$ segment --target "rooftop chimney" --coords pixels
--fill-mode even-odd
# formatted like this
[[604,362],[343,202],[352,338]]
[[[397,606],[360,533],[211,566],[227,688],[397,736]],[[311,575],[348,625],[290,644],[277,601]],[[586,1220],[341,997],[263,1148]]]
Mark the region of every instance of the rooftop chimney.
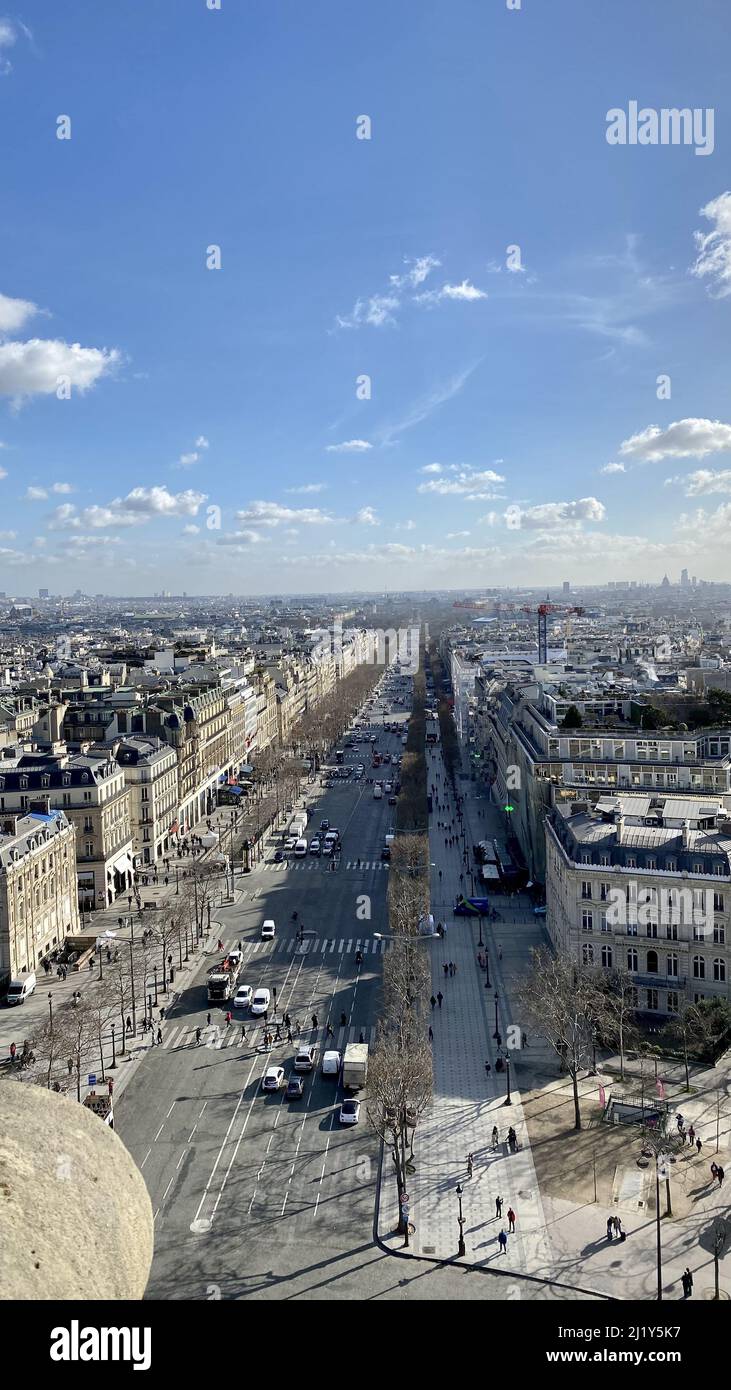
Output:
[[688,849],[690,846],[690,830],[691,828],[690,821],[686,819],[683,823],[682,830],[682,845],[684,849]]

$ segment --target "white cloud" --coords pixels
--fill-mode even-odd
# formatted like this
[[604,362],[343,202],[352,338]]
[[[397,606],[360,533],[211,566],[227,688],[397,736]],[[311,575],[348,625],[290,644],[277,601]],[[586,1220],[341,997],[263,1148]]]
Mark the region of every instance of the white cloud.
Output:
[[624,441],[618,450],[623,456],[643,462],[657,462],[669,458],[697,457],[701,458],[709,454],[731,450],[731,426],[718,421],[701,418],[687,418],[671,423],[666,429],[653,425]]
[[712,513],[700,508],[693,514],[682,514],[675,525],[675,530],[691,538],[696,537],[703,547],[720,540],[726,546],[731,525],[731,502],[721,504]]
[[446,283],[438,290],[427,291],[417,294],[409,294],[424,283],[433,270],[441,265],[440,260],[430,254],[413,260],[405,259],[406,270],[402,273],[389,275],[389,289],[366,298],[358,298],[350,314],[336,316],[336,327],[351,329],[366,325],[377,327],[394,326],[405,299],[419,306],[431,306],[446,300],[468,302],[486,298],[486,293],[476,287],[467,279],[458,284]]
[[12,333],[23,327],[26,321],[41,312],[35,304],[27,300],[10,298],[0,292],[0,334]]
[[604,505],[595,498],[589,497],[565,502],[553,502],[519,509],[520,529],[552,530],[568,526],[576,527],[585,521],[602,521],[607,513]]
[[326,451],[336,453],[361,453],[369,450],[373,447],[370,442],[359,439],[354,439],[326,446]]
[[209,441],[204,435],[200,435],[195,441],[195,448],[200,450],[201,449],[209,449]]
[[438,463],[432,463],[422,467],[420,471],[425,474],[430,474],[437,475],[443,473],[442,465]]
[[694,239],[698,254],[690,272],[698,278],[707,277],[710,294],[716,299],[731,296],[731,192],[727,191],[701,208],[699,213],[714,225],[712,231],[705,233],[698,231],[694,232]]
[[5,540],[14,540],[18,534],[13,530],[8,530],[6,531],[0,531],[0,539]]
[[71,494],[74,490],[70,483],[62,482],[55,482],[49,487],[29,485],[23,500],[33,501],[48,499],[49,491],[57,495]]
[[383,445],[391,445],[402,432],[423,422],[437,409],[461,392],[465,384],[483,360],[479,358],[442,383],[438,383],[424,396],[415,401],[406,411],[405,415],[399,420],[382,428],[378,433],[378,442]]
[[84,393],[119,362],[120,356],[116,350],[85,348],[59,340],[30,339],[26,342],[12,341],[0,344],[0,393],[21,400],[27,396],[55,394],[59,386],[59,379],[67,381],[73,391]]
[[433,479],[418,486],[418,493],[433,493],[444,496],[460,496],[468,500],[489,500],[501,495],[496,489],[505,481],[505,477],[491,469],[479,470],[467,466],[459,467],[452,465],[448,470],[452,476],[448,479],[443,477]]
[[315,508],[304,508],[296,509],[285,507],[277,503],[261,501],[254,501],[246,508],[236,512],[236,519],[241,522],[274,527],[284,523],[291,523],[311,525],[332,524],[335,518]]
[[245,553],[252,546],[269,541],[270,537],[264,537],[258,532],[248,528],[217,537],[216,545],[230,547],[233,553]]
[[327,486],[325,483],[312,483],[285,489],[288,494],[296,494],[300,495],[311,494],[315,494],[326,490]]
[[196,523],[191,523],[184,526],[182,530],[182,534],[187,535],[192,535],[200,533],[200,528]]
[[93,505],[79,511],[73,504],[67,503],[58,506],[49,518],[49,530],[85,528],[102,529],[114,526],[128,527],[145,524],[154,517],[167,518],[196,516],[201,505],[206,499],[206,495],[189,489],[177,494],[170,493],[165,486],[154,486],[150,488],[138,487],[133,489],[123,498],[117,498],[105,506]]
[[469,537],[471,533],[467,530],[451,532],[446,534],[446,539],[451,540],[465,538]]
[[680,476],[667,480],[668,483],[679,483],[685,485],[685,496],[697,496],[707,494],[715,494],[731,493],[731,470],[698,470],[684,477]]
[[0,480],[5,478],[8,476],[7,472],[4,468],[0,467]]
[[615,462],[610,462],[599,469],[600,474],[605,475],[611,475],[625,473],[626,469],[624,464]]
[[4,76],[9,74],[12,70],[12,63],[7,55],[9,50],[14,47],[18,37],[22,34],[28,39],[32,39],[32,32],[19,20],[13,20],[4,16],[0,21],[0,75]]
[[398,531],[412,531],[416,529],[416,522],[412,519],[408,519],[402,522],[397,522],[394,529]]
[[471,302],[488,298],[487,292],[481,290],[465,279],[459,284],[453,284],[445,283],[440,290],[427,291],[416,297],[416,303],[432,305],[444,300]]
[[353,519],[355,523],[377,526],[381,524],[374,510],[371,506],[366,506],[359,510]]
[[496,525],[499,519],[498,513],[495,511],[490,511],[478,519],[478,524],[483,524],[492,527]]
[[177,461],[177,467],[182,468],[186,468],[195,464],[199,458],[199,454],[196,450],[192,452],[181,454]]

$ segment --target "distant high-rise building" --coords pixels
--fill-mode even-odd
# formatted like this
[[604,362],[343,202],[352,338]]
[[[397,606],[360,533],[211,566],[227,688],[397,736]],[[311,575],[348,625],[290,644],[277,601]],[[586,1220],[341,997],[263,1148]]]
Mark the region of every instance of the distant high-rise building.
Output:
[[661,582],[661,587],[664,588],[670,587],[670,582],[666,573]]
[[694,574],[692,577],[692,586],[697,586],[698,580],[697,582],[697,578]]
[[687,587],[689,584],[689,577],[687,568],[683,568],[681,572],[680,583],[682,587]]
[[38,596],[40,600],[47,600],[49,597],[49,590],[46,588],[38,588]]
[[568,594],[570,591],[570,581],[563,581],[562,589],[564,594]]

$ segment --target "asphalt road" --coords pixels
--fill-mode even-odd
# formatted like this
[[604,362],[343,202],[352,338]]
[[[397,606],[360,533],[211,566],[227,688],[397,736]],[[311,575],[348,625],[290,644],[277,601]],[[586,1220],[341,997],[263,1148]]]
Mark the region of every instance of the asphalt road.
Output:
[[[360,1268],[382,1268],[377,1283],[401,1288],[396,1262],[372,1245],[379,1147],[367,1124],[364,1105],[359,1125],[347,1128],[338,1123],[340,1086],[317,1071],[308,1076],[303,1100],[287,1103],[283,1092],[267,1095],[259,1087],[265,1067],[277,1062],[290,1074],[297,1044],[278,1044],[270,1055],[261,1052],[261,1026],[247,1014],[225,1029],[224,1008],[214,1008],[209,1030],[204,976],[215,955],[204,960],[197,976],[164,1021],[164,1046],[152,1049],[120,1097],[115,1112],[116,1129],[143,1171],[156,1215],[156,1247],[148,1298],[320,1297],[324,1286],[332,1284],[334,1297],[364,1297]],[[328,859],[308,859],[281,866],[269,862],[239,881],[244,894],[234,907],[218,911],[221,936],[227,946],[243,941],[244,967],[239,982],[276,989],[279,1014],[285,1009],[303,1025],[300,1039],[324,1044],[326,1023],[332,1022],[337,1047],[364,1035],[372,1044],[378,1014],[383,944],[373,942],[373,932],[386,929],[385,901],[388,873],[379,856],[395,808],[373,799],[368,755],[363,744],[347,752],[347,762],[366,762],[365,778],[322,791],[307,828],[311,832],[325,815],[342,833],[342,854],[337,872],[330,872]],[[278,926],[275,942],[260,942],[261,921],[272,916]],[[291,920],[293,910],[312,936],[300,947]],[[378,748],[402,752],[398,736],[381,734]],[[203,1027],[205,1046],[195,1046],[195,1028]],[[361,967],[354,962],[358,946],[365,953]],[[347,1028],[340,1028],[341,1011],[348,1016]],[[318,1015],[318,1030],[311,1028],[311,1014]]]

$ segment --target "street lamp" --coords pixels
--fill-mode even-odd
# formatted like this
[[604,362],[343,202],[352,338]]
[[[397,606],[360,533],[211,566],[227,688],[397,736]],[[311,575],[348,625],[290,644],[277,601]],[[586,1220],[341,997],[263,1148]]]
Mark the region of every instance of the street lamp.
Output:
[[494,995],[495,1011],[495,1029],[492,1037],[496,1040],[499,1038],[498,1017],[499,996],[497,990]]
[[458,1223],[459,1227],[458,1257],[464,1257],[466,1253],[463,1230],[464,1222],[462,1204],[463,1188],[459,1183],[456,1188],[456,1194],[458,1199],[459,1209]]
[[52,994],[51,992],[48,993],[49,1009],[49,1024],[51,1031],[53,1027],[53,999]]
[[505,1060],[507,1079],[507,1092],[504,1104],[508,1106],[512,1105],[510,1079],[510,1057],[506,1048]]

